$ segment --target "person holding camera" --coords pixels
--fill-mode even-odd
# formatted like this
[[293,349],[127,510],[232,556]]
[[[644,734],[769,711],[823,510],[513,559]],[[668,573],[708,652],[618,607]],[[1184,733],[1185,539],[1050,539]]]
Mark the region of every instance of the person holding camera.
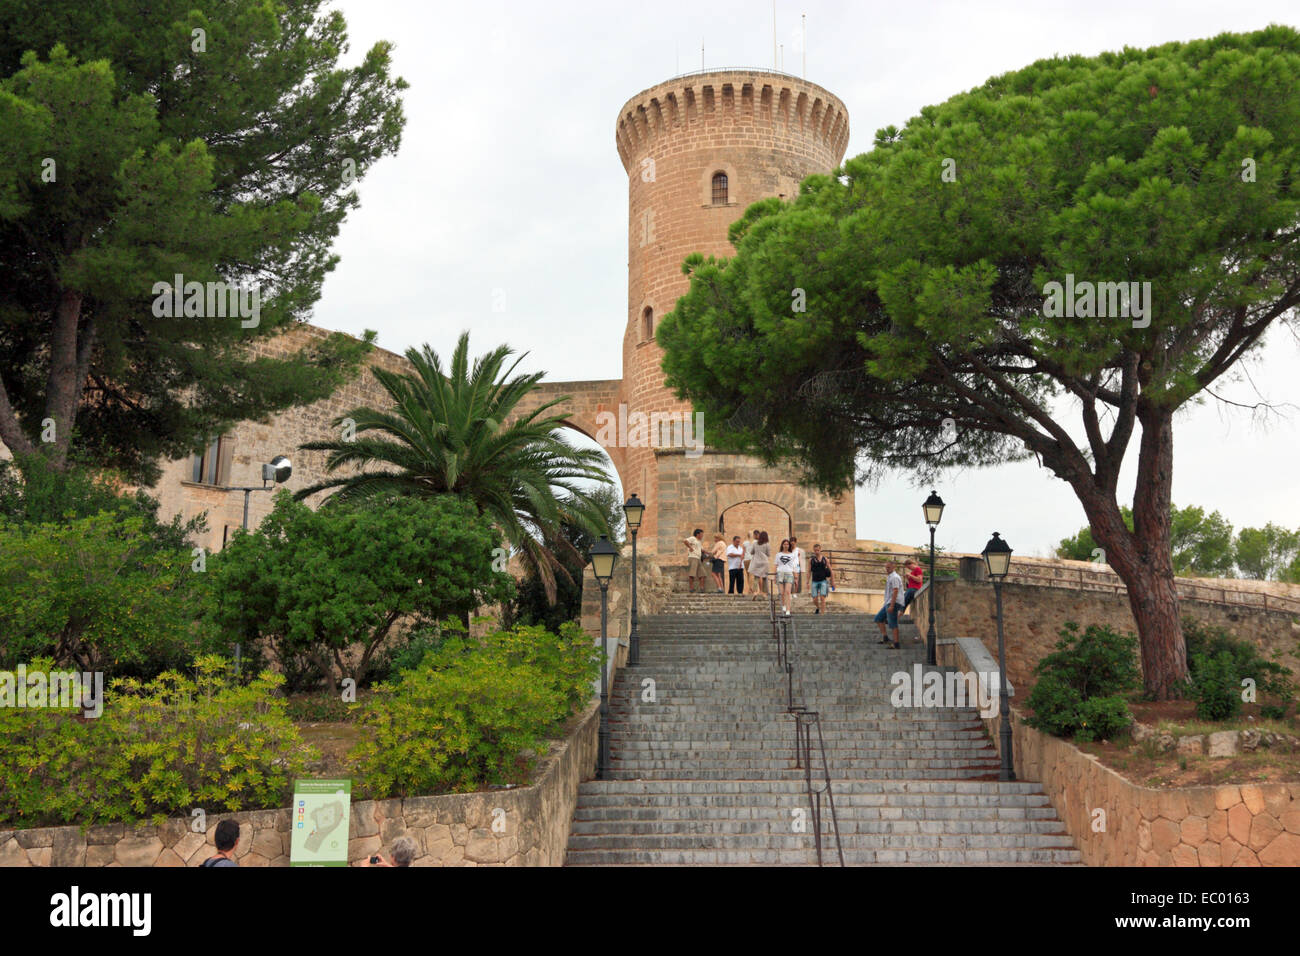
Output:
[[415,840],[411,836],[403,835],[394,841],[391,851],[391,858],[386,858],[381,854],[372,855],[368,860],[363,862],[361,866],[374,867],[409,867],[417,854],[418,846]]

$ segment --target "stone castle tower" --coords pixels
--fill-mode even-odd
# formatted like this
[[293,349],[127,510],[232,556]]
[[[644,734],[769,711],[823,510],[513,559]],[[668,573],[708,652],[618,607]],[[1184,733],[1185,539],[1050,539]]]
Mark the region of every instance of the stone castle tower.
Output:
[[[699,73],[671,79],[633,96],[620,110],[616,126],[616,144],[629,181],[628,303],[623,346],[623,376],[618,398],[631,412],[691,412],[664,384],[660,349],[652,337],[656,324],[690,287],[680,265],[691,252],[727,257],[735,252],[727,240],[728,228],[754,201],[773,196],[793,198],[803,177],[833,170],[843,158],[849,135],[848,113],[841,100],[817,85],[782,73],[731,70]],[[817,539],[826,547],[852,547],[856,536],[852,494],[835,501],[797,486],[792,473],[765,468],[748,457],[710,452],[693,456],[662,446],[609,448],[627,493],[637,492],[648,505],[641,541],[667,560],[683,552],[679,541],[696,526],[730,535],[758,527],[777,537],[797,533],[806,549]],[[705,445],[709,436],[708,421],[702,423]]]

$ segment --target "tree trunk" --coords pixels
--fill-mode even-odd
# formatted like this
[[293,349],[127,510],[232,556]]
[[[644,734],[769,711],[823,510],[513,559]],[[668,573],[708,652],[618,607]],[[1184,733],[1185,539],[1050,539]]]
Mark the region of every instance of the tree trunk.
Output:
[[1171,539],[1172,415],[1164,409],[1146,405],[1138,414],[1142,429],[1133,507],[1134,529],[1131,533],[1124,524],[1113,495],[1088,482],[1074,485],[1088,517],[1095,540],[1104,548],[1106,561],[1125,583],[1138,633],[1145,692],[1156,701],[1180,698],[1188,678],[1185,642],[1182,633],[1180,608],[1172,562]]
[[65,290],[61,295],[56,309],[50,344],[50,365],[46,394],[46,416],[54,421],[55,430],[50,459],[56,469],[62,471],[66,468],[72,435],[87,376],[95,339],[94,321],[87,322],[85,330],[79,330],[83,298],[80,292]]

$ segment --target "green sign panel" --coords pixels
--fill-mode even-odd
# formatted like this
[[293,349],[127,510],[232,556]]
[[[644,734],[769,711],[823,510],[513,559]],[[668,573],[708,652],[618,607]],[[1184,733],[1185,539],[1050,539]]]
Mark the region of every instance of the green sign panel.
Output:
[[295,782],[291,821],[291,841],[290,866],[347,866],[351,788],[351,779],[300,779]]

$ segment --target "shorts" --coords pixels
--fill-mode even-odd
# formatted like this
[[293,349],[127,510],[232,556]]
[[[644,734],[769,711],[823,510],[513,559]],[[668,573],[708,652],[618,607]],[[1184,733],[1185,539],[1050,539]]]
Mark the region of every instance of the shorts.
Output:
[[690,558],[688,565],[688,577],[692,579],[703,579],[707,580],[709,573],[703,560],[698,558]]
[[898,629],[898,608],[897,604],[892,604],[887,606],[883,606],[875,616],[874,620],[878,623],[887,623],[888,628],[893,629]]
[[711,568],[713,573],[722,573],[725,569],[725,563],[723,559],[715,559],[717,558],[711,560]]
[[793,584],[794,578],[794,572],[789,570],[778,570],[776,573],[776,581],[778,585],[789,584]]
[[829,580],[811,581],[811,595],[815,597],[820,596],[827,596],[829,592]]

